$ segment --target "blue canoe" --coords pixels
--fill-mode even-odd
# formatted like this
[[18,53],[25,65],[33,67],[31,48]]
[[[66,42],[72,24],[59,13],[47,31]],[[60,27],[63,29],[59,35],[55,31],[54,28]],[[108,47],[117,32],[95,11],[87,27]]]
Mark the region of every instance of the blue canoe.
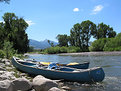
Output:
[[12,61],[13,66],[14,66],[18,69],[29,74],[36,75],[41,75],[47,78],[52,79],[59,80],[63,80],[61,79],[68,81],[79,82],[83,83],[88,82],[86,83],[95,82],[100,82],[104,79],[105,75],[105,74],[102,68],[100,67],[96,67],[88,69],[78,69],[67,67],[62,67],[58,69],[48,69],[48,67],[47,66],[43,67],[42,65],[42,67],[38,67],[37,64],[32,63],[28,62],[28,63],[23,61],[19,61],[21,60],[15,57],[14,58],[13,56]]

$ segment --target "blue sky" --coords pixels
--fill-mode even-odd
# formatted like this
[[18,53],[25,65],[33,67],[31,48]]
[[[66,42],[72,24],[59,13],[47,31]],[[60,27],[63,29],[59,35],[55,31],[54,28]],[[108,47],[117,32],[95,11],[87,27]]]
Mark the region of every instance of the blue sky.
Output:
[[11,4],[0,3],[0,21],[2,21],[2,19],[1,17],[7,12],[14,13],[17,15],[15,16],[23,17],[29,25],[29,26],[26,31],[28,35],[29,39],[32,39],[40,41],[46,39],[57,41],[55,37],[59,34],[65,34],[70,35],[70,30],[73,26],[74,24],[79,23],[86,20],[90,20],[96,24],[103,22],[108,25],[109,25],[118,33],[120,33],[121,31],[121,0],[11,0],[10,3]]

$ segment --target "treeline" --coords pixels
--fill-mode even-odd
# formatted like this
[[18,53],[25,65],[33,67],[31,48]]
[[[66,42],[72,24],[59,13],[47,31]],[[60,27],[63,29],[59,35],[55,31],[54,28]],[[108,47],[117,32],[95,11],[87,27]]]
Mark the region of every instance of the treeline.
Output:
[[5,13],[3,17],[1,18],[3,18],[3,22],[0,22],[0,56],[5,54],[8,57],[13,54],[16,53],[24,53],[28,51],[29,49],[29,42],[28,37],[25,31],[26,31],[26,30],[28,26],[28,25],[24,19],[22,18],[20,18],[13,13]]
[[94,41],[90,47],[89,46],[90,51],[121,51],[121,33],[120,33],[114,38],[102,38]]
[[[67,47],[67,49],[64,50],[67,50],[68,48],[69,47],[77,47],[78,50],[73,51],[75,52],[79,52],[94,51],[110,51],[108,50],[109,44],[110,39],[112,42],[113,42],[114,41],[117,39],[113,39],[116,36],[116,32],[113,29],[113,28],[108,25],[107,25],[103,23],[101,23],[97,25],[92,22],[93,21],[88,20],[86,21],[84,21],[80,23],[75,24],[71,29],[70,31],[70,35],[69,36],[66,34],[58,34],[56,38],[57,38],[59,44],[57,45],[60,47]],[[92,37],[96,39],[97,40],[92,43],[90,42],[90,38]],[[55,49],[53,47],[45,50],[49,50],[53,51],[56,49],[58,49],[56,46]],[[110,44],[110,48],[112,44],[113,45],[111,42]],[[61,52],[61,48],[60,49],[60,54]],[[96,47],[99,49],[94,48]],[[104,48],[105,45],[105,50]],[[50,53],[49,51],[47,52]],[[114,40],[112,41],[112,40],[112,39]],[[110,50],[112,50],[111,48]],[[65,51],[67,52],[69,51]]]

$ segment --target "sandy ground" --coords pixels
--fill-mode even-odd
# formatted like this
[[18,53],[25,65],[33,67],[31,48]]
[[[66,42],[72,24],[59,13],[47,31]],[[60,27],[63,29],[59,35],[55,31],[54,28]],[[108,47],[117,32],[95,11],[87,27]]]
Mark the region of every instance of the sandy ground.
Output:
[[115,51],[111,52],[85,52],[73,53],[65,53],[57,54],[61,56],[65,55],[66,57],[66,55],[77,56],[87,56],[92,55],[96,56],[105,55],[121,55],[121,51]]

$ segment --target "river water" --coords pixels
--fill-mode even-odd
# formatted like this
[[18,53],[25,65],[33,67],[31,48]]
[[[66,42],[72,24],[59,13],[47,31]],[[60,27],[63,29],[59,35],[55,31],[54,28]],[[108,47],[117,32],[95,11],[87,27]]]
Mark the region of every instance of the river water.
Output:
[[65,82],[64,84],[69,87],[73,89],[70,91],[121,91],[121,56],[89,56],[91,55],[85,56],[64,56],[54,55],[50,55],[34,54],[30,54],[29,57],[29,59],[35,59],[36,61],[51,62],[67,63],[72,62],[76,62],[81,63],[86,62],[90,62],[90,64],[89,68],[97,66],[101,66],[104,70],[105,74],[105,79],[101,82],[94,84],[82,84],[74,82],[73,83],[71,82]]

